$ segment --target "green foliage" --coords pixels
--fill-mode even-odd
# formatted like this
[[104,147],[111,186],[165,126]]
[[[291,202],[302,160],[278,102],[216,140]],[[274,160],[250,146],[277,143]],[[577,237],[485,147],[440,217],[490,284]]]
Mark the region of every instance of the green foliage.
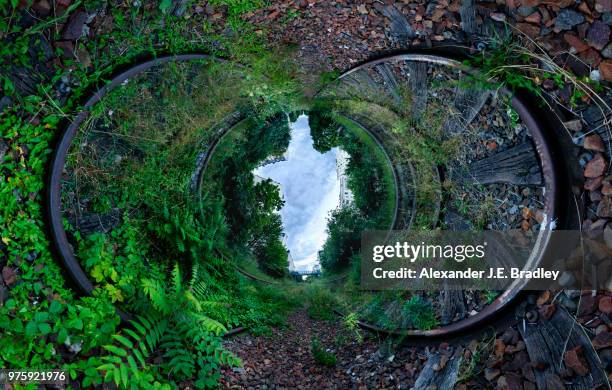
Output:
[[413,296],[403,304],[402,311],[403,316],[410,321],[413,327],[417,329],[426,330],[432,329],[438,326],[438,321],[435,316],[435,313],[432,308],[431,305],[426,302],[420,297],[415,295]]
[[[112,381],[118,386],[127,388],[129,383],[143,388],[160,385],[155,379],[160,373],[155,371],[155,367],[149,366],[146,360],[152,353],[159,351],[163,354],[164,362],[161,366],[162,374],[176,381],[188,380],[195,377],[198,388],[208,388],[215,387],[219,378],[218,368],[223,365],[232,366],[241,364],[239,360],[222,348],[220,336],[227,330],[222,324],[204,314],[204,306],[213,307],[219,303],[207,301],[203,293],[202,280],[185,281],[182,277],[177,263],[172,270],[170,287],[164,286],[160,281],[153,279],[145,279],[142,284],[145,295],[149,298],[151,306],[148,318],[142,317],[130,322],[134,329],[126,328],[120,333],[113,336],[115,344],[103,346],[110,354],[101,359],[107,363],[97,368],[105,373],[105,381]],[[193,274],[198,279],[198,272]]]
[[359,317],[356,312],[352,312],[345,316],[342,322],[342,328],[338,331],[336,335],[335,340],[338,346],[344,346],[350,343],[355,342],[360,344],[364,341],[364,336],[362,331],[359,326]]
[[336,316],[334,311],[337,307],[338,302],[335,296],[326,287],[317,285],[310,285],[306,292],[307,312],[310,318],[318,320],[332,321]]
[[[95,282],[99,284],[100,293],[104,292],[112,302],[123,302],[126,296],[131,299],[136,293],[136,288],[137,283],[135,279],[139,274],[144,273],[143,259],[145,255],[145,250],[137,238],[139,230],[126,218],[123,224],[109,234],[95,233],[90,235],[85,239],[78,239],[78,249],[77,254]],[[79,238],[79,234],[75,233]]]
[[321,343],[317,338],[313,338],[311,342],[311,352],[314,358],[317,363],[327,367],[332,367],[336,365],[337,359],[333,353],[329,352],[323,347]]
[[508,25],[505,31],[495,34],[487,40],[487,48],[465,61],[465,65],[480,69],[480,74],[469,77],[467,82],[479,88],[487,89],[496,88],[501,85],[508,87],[513,91],[522,89],[528,91],[541,99],[543,104],[547,104],[541,85],[546,80],[551,80],[558,88],[564,88],[567,84],[571,89],[569,105],[574,108],[583,96],[592,99],[595,105],[604,110],[610,110],[607,104],[598,94],[603,88],[598,82],[586,77],[578,77],[561,65],[557,64],[554,57],[550,56],[545,49],[529,37],[517,29],[510,31]]
[[[81,237],[73,231],[75,251],[97,286],[92,297],[76,297],[65,285],[65,273],[52,258],[43,216],[42,199],[51,141],[57,137],[59,123],[70,120],[77,112],[84,93],[104,82],[118,68],[139,58],[156,56],[158,52],[171,53],[205,51],[234,58],[245,53],[263,53],[263,42],[243,24],[244,41],[210,32],[195,37],[193,33],[194,19],[172,17],[168,1],[144,1],[141,7],[128,3],[112,6],[100,1],[74,1],[61,15],[33,19],[25,3],[2,0],[0,6],[0,34],[4,39],[0,49],[0,96],[9,95],[16,104],[0,113],[0,137],[9,149],[0,162],[0,259],[17,274],[17,283],[11,286],[9,299],[0,308],[0,368],[63,368],[85,389],[111,381],[122,387],[165,388],[176,387],[170,361],[177,366],[177,378],[196,378],[195,388],[215,387],[220,365],[238,364],[236,360],[220,347],[219,332],[227,325],[280,323],[286,302],[280,295],[252,292],[238,282],[233,274],[224,270],[213,255],[212,243],[227,231],[217,202],[203,202],[204,212],[200,218],[198,205],[175,201],[185,195],[183,177],[169,167],[180,157],[191,163],[190,154],[170,153],[148,161],[139,172],[141,181],[128,184],[129,191],[117,194],[111,191],[91,197],[93,212],[105,213],[115,208],[135,210],[134,205],[147,209],[151,214],[131,214],[109,233]],[[33,64],[40,63],[31,49],[42,43],[42,36],[54,36],[50,29],[62,24],[79,7],[110,16],[114,29],[106,34],[97,34],[79,43],[79,48],[90,52],[92,65],[88,68],[74,59],[53,58],[49,63],[59,60],[62,64],[49,79],[41,78],[33,91],[23,91],[9,74],[15,65],[36,76]],[[266,82],[266,88],[256,86],[266,77],[261,73],[251,76],[242,96],[256,104],[282,97],[282,107],[296,91],[286,76],[286,68]],[[164,269],[177,261],[188,269],[194,259],[201,259],[201,277],[192,285],[194,300],[189,297],[190,292],[167,289]],[[120,302],[135,313],[149,313],[122,330],[118,330],[119,320],[111,301]],[[122,134],[135,135],[135,130],[152,130],[145,116],[106,123],[119,126]],[[164,130],[175,135],[176,123],[186,127],[194,123],[182,121],[184,112],[173,111],[164,118]],[[55,99],[54,89],[67,76],[73,93],[66,99]],[[212,105],[198,104],[199,118],[191,114],[190,119],[219,119],[207,109]],[[178,85],[168,86],[165,104],[181,100]],[[117,95],[146,96],[128,82]],[[89,174],[87,184],[107,184],[105,175]],[[177,310],[169,310],[168,303],[179,296]],[[223,303],[209,300],[221,292],[225,294]],[[276,69],[271,65],[255,64],[254,69]],[[118,116],[136,107],[128,103],[124,112],[114,110]],[[206,122],[195,121],[194,127],[207,128]],[[165,243],[171,243],[169,250],[157,250]],[[156,196],[165,191],[170,195],[164,200]],[[269,306],[268,312],[265,299],[276,299]],[[173,343],[181,343],[189,348],[173,347]],[[103,105],[93,109],[108,113]],[[154,355],[163,364],[153,364]],[[253,59],[242,56],[246,64]],[[101,165],[106,173],[109,166]]]
[[266,241],[263,246],[256,247],[255,253],[261,264],[263,270],[270,275],[276,277],[281,277],[286,275],[288,266],[288,255],[287,250],[280,240],[278,238],[272,240]]
[[223,214],[229,228],[229,233],[225,239],[234,252],[252,252],[263,270],[271,276],[278,277],[285,275],[288,264],[288,256],[281,240],[283,232],[282,222],[278,212],[284,204],[278,186],[266,179],[255,183],[252,171],[266,158],[283,155],[289,143],[290,133],[287,119],[282,113],[262,121],[250,121],[239,128],[235,129],[222,140],[216,149],[212,160],[207,168],[204,186],[207,199],[213,199],[223,205]]
[[328,237],[319,256],[319,260],[322,268],[327,270],[338,271],[348,266],[353,255],[358,254],[361,244],[361,231],[367,227],[367,221],[356,207],[345,207],[340,209],[332,211],[328,221],[327,231]]

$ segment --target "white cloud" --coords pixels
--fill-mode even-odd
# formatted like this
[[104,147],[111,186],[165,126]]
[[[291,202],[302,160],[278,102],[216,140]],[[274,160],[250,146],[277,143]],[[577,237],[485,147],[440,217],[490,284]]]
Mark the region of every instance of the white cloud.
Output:
[[340,190],[336,172],[336,148],[323,154],[314,149],[309,129],[307,116],[301,115],[295,123],[291,124],[291,140],[286,155],[287,160],[257,168],[254,173],[265,178],[270,178],[279,183],[286,203],[280,212],[285,231],[288,237],[287,245],[292,255],[297,269],[302,270],[310,269],[316,264],[317,253],[322,247],[327,237],[326,229],[329,212],[337,207]]

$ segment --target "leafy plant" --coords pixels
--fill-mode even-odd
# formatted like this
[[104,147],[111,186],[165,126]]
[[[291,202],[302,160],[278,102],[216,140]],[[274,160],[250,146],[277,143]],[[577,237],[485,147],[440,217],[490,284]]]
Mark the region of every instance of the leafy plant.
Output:
[[117,386],[128,387],[128,383],[134,383],[140,386],[160,386],[145,359],[158,349],[165,359],[161,368],[162,372],[178,381],[190,379],[196,377],[196,386],[203,388],[215,387],[219,377],[218,369],[222,365],[232,366],[241,364],[239,359],[221,348],[220,337],[226,330],[223,325],[202,313],[205,305],[212,306],[218,303],[205,301],[198,297],[200,289],[195,289],[195,293],[184,287],[195,283],[184,283],[177,263],[172,270],[171,285],[165,288],[158,280],[148,279],[143,280],[143,291],[150,300],[152,307],[148,318],[138,316],[138,321],[130,321],[135,330],[127,328],[112,337],[117,342],[103,347],[112,354],[101,358],[108,363],[99,367],[105,374],[105,381],[113,380]]
[[313,338],[311,342],[311,352],[316,362],[327,367],[332,367],[336,365],[337,359],[333,353],[329,352],[323,347],[321,343],[317,338]]

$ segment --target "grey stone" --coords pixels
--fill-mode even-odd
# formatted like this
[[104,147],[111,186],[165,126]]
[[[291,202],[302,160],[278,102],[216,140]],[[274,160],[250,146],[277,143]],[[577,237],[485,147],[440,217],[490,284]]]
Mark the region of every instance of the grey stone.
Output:
[[5,141],[4,141],[0,139],[0,162],[2,162],[9,148]]
[[1,112],[6,108],[10,107],[12,104],[12,100],[11,98],[7,96],[2,96],[4,97],[0,98],[0,112]]
[[602,218],[612,218],[612,197],[606,196],[605,196],[599,204],[596,212],[597,216],[598,216]]
[[559,285],[564,286],[569,286],[574,284],[575,280],[575,278],[571,272],[567,271],[565,271],[560,275],[559,280]]
[[603,13],[601,18],[603,22],[609,25],[612,25],[612,12]]
[[602,50],[601,55],[606,58],[612,58],[612,43],[610,43]]
[[612,248],[612,223],[608,223],[603,232],[603,235],[604,241],[609,248]]
[[563,9],[558,13],[555,24],[555,28],[558,30],[570,30],[575,26],[584,22],[585,18],[581,13],[568,9]]
[[591,26],[588,31],[587,36],[587,40],[590,46],[594,47],[595,49],[600,50],[604,48],[608,43],[609,45],[610,28],[607,24],[599,21],[595,21]]
[[76,40],[80,38],[83,34],[83,29],[87,20],[88,16],[86,12],[80,11],[75,13],[70,17],[69,21],[64,29],[62,37],[65,40]]
[[538,10],[535,7],[521,6],[517,9],[518,14],[519,14],[524,17],[526,17],[532,14]]
[[560,304],[568,310],[568,311],[573,312],[577,309],[577,303],[574,301],[564,296],[560,298]]
[[564,290],[564,294],[567,298],[572,299],[576,299],[581,295],[581,291],[579,290],[571,290],[567,289],[569,290]]
[[564,122],[564,124],[566,128],[572,131],[578,131],[582,130],[582,124],[580,120],[581,119],[575,119],[573,120],[572,120]]

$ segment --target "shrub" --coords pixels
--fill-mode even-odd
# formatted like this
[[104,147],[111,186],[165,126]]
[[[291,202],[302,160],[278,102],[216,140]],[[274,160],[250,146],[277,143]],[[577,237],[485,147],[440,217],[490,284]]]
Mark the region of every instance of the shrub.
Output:
[[311,342],[311,351],[316,362],[327,367],[332,367],[336,365],[337,359],[333,353],[329,352],[325,349],[317,338],[313,338]]

